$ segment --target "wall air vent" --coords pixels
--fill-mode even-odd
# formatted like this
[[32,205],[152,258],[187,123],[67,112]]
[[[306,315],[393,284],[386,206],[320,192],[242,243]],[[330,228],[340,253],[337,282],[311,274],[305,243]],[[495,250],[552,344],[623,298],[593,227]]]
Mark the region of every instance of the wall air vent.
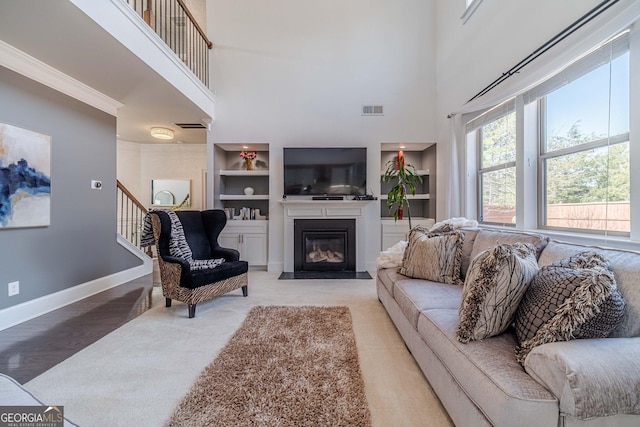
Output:
[[175,123],[175,125],[183,129],[206,129],[206,126],[201,123]]
[[362,108],[361,113],[363,116],[380,115],[384,115],[383,109],[383,105],[362,105]]

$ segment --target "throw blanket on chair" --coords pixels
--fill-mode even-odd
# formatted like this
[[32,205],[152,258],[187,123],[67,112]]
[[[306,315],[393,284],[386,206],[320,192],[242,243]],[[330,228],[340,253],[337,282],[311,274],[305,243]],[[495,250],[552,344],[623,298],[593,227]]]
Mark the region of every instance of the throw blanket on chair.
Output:
[[[166,212],[171,222],[171,229],[169,249],[171,255],[183,259],[188,262],[192,270],[212,269],[220,265],[225,261],[224,258],[201,260],[197,260],[193,259],[193,255],[185,237],[183,228],[179,218],[174,211],[168,210]],[[155,243],[152,230],[151,217],[152,212],[149,212],[144,219],[144,224],[141,239],[141,247],[153,245]]]

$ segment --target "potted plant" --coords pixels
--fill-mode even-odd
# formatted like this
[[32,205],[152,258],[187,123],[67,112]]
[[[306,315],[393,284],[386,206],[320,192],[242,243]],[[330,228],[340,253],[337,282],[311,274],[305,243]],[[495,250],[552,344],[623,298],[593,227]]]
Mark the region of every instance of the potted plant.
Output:
[[409,193],[414,196],[416,192],[416,185],[421,184],[423,180],[414,166],[405,162],[403,151],[399,151],[397,157],[388,161],[386,165],[386,169],[381,180],[385,183],[394,183],[393,187],[389,190],[387,200],[387,205],[391,211],[395,207],[394,217],[395,221],[403,219],[404,207],[406,206],[409,225],[410,230],[412,228],[410,206],[407,198]]

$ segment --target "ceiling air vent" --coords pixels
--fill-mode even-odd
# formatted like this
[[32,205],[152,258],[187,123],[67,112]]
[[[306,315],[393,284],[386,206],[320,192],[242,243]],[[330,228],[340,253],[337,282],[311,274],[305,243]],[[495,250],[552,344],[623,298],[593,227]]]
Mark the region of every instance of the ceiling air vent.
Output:
[[383,109],[383,105],[363,105],[362,108],[362,116],[380,115],[384,115]]
[[201,123],[175,123],[175,125],[183,129],[206,129],[206,126]]

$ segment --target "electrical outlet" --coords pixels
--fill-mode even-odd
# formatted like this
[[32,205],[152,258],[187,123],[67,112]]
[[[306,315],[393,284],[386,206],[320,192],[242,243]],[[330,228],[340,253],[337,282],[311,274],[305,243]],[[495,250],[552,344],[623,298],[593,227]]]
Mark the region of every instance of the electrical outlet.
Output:
[[91,189],[95,189],[100,190],[102,189],[102,182],[97,180],[91,180]]
[[11,296],[18,295],[20,291],[19,288],[19,281],[16,281],[8,283],[8,296]]

